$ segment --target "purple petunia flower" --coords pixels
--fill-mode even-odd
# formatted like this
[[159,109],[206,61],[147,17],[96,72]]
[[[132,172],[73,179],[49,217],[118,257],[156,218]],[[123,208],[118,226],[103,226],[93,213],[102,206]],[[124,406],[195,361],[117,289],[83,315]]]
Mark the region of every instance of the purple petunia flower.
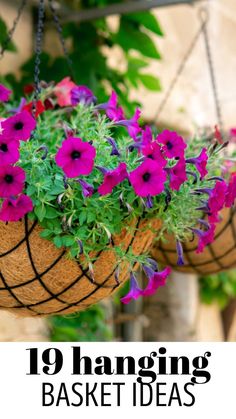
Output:
[[147,287],[142,291],[142,295],[145,296],[150,296],[154,294],[158,288],[166,285],[166,280],[170,273],[171,273],[171,269],[170,267],[166,267],[163,271],[159,272],[156,272],[151,268],[144,266],[143,268],[145,273],[147,276],[149,281]]
[[209,221],[212,222],[217,222],[219,221],[218,216],[218,214],[222,209],[224,207],[225,199],[227,191],[227,186],[226,182],[217,181],[215,185],[210,194],[210,196],[208,200],[209,214]]
[[78,180],[78,181],[80,184],[82,188],[82,193],[85,198],[92,196],[92,195],[94,191],[94,189],[92,185],[85,181],[81,179]]
[[121,162],[118,167],[114,170],[109,170],[111,171],[106,170],[105,173],[103,183],[99,186],[98,191],[101,195],[105,195],[111,193],[114,187],[120,183],[125,179],[128,177],[127,169],[125,163]]
[[2,84],[0,84],[0,102],[6,102],[8,101],[10,96],[12,92],[12,91],[7,88]]
[[167,176],[165,171],[163,169],[157,162],[149,158],[147,158],[141,165],[130,173],[129,179],[137,195],[143,197],[154,196],[160,194],[164,189],[164,185]]
[[180,136],[175,132],[167,130],[165,130],[157,136],[157,142],[163,145],[163,150],[166,157],[171,158],[180,158],[184,157],[184,153],[185,149],[187,146],[182,137]]
[[141,128],[138,123],[138,121],[140,117],[141,112],[140,109],[137,108],[133,117],[129,120],[119,120],[117,124],[118,125],[126,127],[130,136],[130,137],[134,139],[134,141],[137,141],[137,134],[141,132]]
[[146,157],[154,160],[158,162],[158,163],[161,167],[165,167],[167,165],[167,161],[164,157],[162,153],[160,145],[156,142],[152,142],[147,144],[142,147],[142,154]]
[[207,245],[208,245],[214,241],[214,238],[216,226],[215,224],[211,224],[209,229],[207,231],[203,231],[198,229],[192,229],[193,232],[198,235],[199,240],[198,243],[198,247],[196,251],[196,253],[202,253]]
[[4,222],[16,222],[18,221],[25,216],[25,215],[33,210],[33,204],[31,198],[26,195],[23,194],[16,198],[9,198],[4,200],[2,206],[0,210],[0,220]]
[[58,151],[55,158],[57,165],[62,168],[67,177],[72,178],[76,177],[80,175],[86,175],[90,174],[93,169],[95,156],[96,156],[96,149],[90,144],[81,140],[82,139],[74,137],[70,137],[62,142],[62,146]]
[[152,143],[152,131],[150,127],[151,126],[146,125],[142,131],[142,145],[145,146],[151,143]]
[[0,197],[3,198],[7,198],[12,196],[17,195],[22,192],[24,186],[25,178],[25,173],[23,169],[22,168],[9,165],[5,165],[0,167]]
[[178,240],[176,240],[176,249],[178,257],[177,264],[179,266],[180,266],[184,265],[183,248],[181,242]]
[[2,136],[5,138],[10,138],[10,139],[26,141],[30,138],[32,132],[35,128],[36,126],[36,122],[34,118],[30,115],[30,113],[25,110],[21,112],[4,120],[1,124],[1,128],[3,129]]
[[208,172],[206,168],[208,160],[207,149],[205,148],[203,148],[199,156],[195,158],[190,158],[186,160],[186,163],[194,164],[200,175],[200,179],[202,180],[207,174]]
[[96,98],[91,90],[87,87],[83,85],[78,85],[72,89],[70,93],[71,95],[71,103],[74,107],[75,106],[79,103],[83,104],[88,106],[96,102]]
[[143,295],[143,291],[141,290],[139,286],[136,278],[133,272],[131,272],[130,279],[130,289],[127,295],[124,296],[121,300],[122,303],[127,304],[133,299],[135,300],[139,298],[139,297]]
[[186,168],[185,160],[183,158],[179,160],[176,165],[171,168],[168,169],[168,172],[170,176],[170,188],[177,191],[179,190],[181,185],[186,181],[187,181]]
[[96,108],[100,110],[105,110],[106,114],[110,120],[116,122],[121,120],[124,119],[124,113],[122,107],[119,107],[118,104],[118,97],[115,91],[112,91],[112,93],[108,101],[108,102],[98,105]]
[[106,138],[109,143],[112,147],[111,156],[113,155],[120,156],[120,152],[119,151],[116,143],[114,139],[110,137]]
[[20,155],[19,150],[19,145],[20,147],[19,141],[15,140],[9,141],[11,140],[4,139],[0,134],[0,166],[9,164],[13,164],[17,162],[19,159]]

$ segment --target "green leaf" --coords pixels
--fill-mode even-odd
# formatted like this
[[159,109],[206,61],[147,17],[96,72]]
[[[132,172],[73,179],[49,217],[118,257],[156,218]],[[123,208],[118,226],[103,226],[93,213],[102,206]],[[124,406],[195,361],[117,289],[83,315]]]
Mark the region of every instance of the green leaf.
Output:
[[123,20],[121,24],[118,32],[115,36],[115,40],[126,52],[133,49],[139,51],[143,55],[155,59],[159,59],[161,58],[160,54],[157,49],[156,46],[150,37],[146,34],[134,28],[134,26],[128,21]]
[[47,207],[45,215],[45,218],[49,219],[53,219],[58,217],[58,213],[57,212],[54,208],[50,207]]
[[154,76],[153,75],[145,74],[139,74],[139,77],[141,81],[146,88],[150,90],[157,91],[161,91],[161,87],[160,80]]
[[54,243],[57,248],[58,248],[62,247],[63,243],[62,242],[62,238],[60,236],[56,236],[53,240]]
[[159,23],[155,16],[150,12],[148,11],[144,12],[140,12],[129,14],[125,16],[127,19],[132,20],[139,23],[140,24],[145,27],[145,28],[162,37],[164,35]]
[[44,230],[40,233],[40,237],[44,238],[48,238],[52,235],[52,231],[50,230],[46,229]]
[[45,218],[46,213],[46,209],[44,205],[45,204],[43,204],[36,206],[34,209],[34,211],[39,220],[39,221],[43,221],[44,217]]
[[[0,44],[3,45],[3,44],[7,38],[8,34],[8,30],[6,25],[4,21],[0,17]],[[6,50],[10,51],[15,52],[17,51],[16,47],[12,41],[10,41],[7,45]]]

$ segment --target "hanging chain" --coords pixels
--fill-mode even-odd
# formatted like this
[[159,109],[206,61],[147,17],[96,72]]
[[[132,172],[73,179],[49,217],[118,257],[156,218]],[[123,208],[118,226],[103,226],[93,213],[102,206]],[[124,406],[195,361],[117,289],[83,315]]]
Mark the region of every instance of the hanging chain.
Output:
[[208,61],[208,65],[211,81],[214,100],[216,113],[217,121],[219,128],[219,129],[222,133],[224,127],[223,122],[222,113],[219,98],[217,85],[215,73],[212,56],[211,48],[210,44],[207,24],[208,18],[208,10],[204,7],[200,9],[199,17],[203,23],[203,34],[205,43],[207,59]]
[[34,109],[35,107],[35,103],[38,99],[41,90],[40,81],[40,67],[41,61],[42,43],[43,37],[44,19],[45,7],[44,0],[39,0],[38,15],[35,46],[35,57],[34,78],[35,91],[34,98]]
[[13,22],[12,28],[9,30],[6,38],[3,42],[1,46],[0,53],[0,59],[2,59],[5,52],[8,46],[11,41],[18,23],[24,9],[26,5],[27,1],[28,0],[22,0],[17,12],[17,15],[14,21]]
[[53,3],[53,0],[48,0],[50,9],[52,14],[53,18],[59,37],[64,55],[66,59],[72,78],[74,78],[73,68],[73,64],[71,59],[70,59],[68,50],[66,46],[65,40],[63,36],[63,30],[59,20],[59,18],[56,12],[56,10]]

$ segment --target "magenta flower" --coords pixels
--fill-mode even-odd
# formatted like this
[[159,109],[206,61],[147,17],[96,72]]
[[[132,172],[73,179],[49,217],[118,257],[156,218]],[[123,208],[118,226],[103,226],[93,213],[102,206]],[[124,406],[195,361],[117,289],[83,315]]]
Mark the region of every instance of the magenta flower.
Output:
[[83,85],[79,85],[71,89],[71,103],[74,107],[75,106],[79,103],[81,103],[88,106],[96,102],[96,99],[92,91],[87,87]]
[[190,163],[195,165],[200,175],[200,179],[202,180],[207,174],[208,172],[206,168],[208,160],[207,149],[205,148],[203,148],[199,156],[195,158],[190,158],[186,160],[186,163]]
[[33,210],[33,204],[31,198],[26,195],[23,194],[16,198],[9,198],[4,200],[2,206],[0,210],[0,220],[4,222],[14,222],[18,221],[25,216],[25,215]]
[[156,142],[152,142],[147,144],[142,147],[142,154],[148,158],[155,160],[161,167],[165,167],[167,165],[167,161],[163,156],[160,145]]
[[140,117],[141,112],[140,109],[136,109],[134,116],[129,120],[118,120],[120,121],[116,124],[119,125],[126,127],[130,136],[135,140],[133,141],[137,141],[137,134],[141,132],[141,128],[138,123],[138,121]]
[[167,176],[165,172],[161,166],[155,161],[149,158],[147,158],[141,165],[130,173],[129,179],[137,195],[143,197],[154,196],[160,194],[164,189],[164,185]]
[[120,183],[125,179],[128,177],[127,169],[125,163],[121,162],[118,167],[114,170],[106,171],[104,177],[103,183],[99,186],[98,191],[101,195],[105,195],[111,193],[114,187]]
[[149,281],[147,287],[142,291],[142,295],[145,296],[150,296],[154,294],[158,288],[166,285],[166,280],[170,273],[171,273],[171,269],[170,267],[166,267],[163,271],[159,272],[155,272],[154,270],[150,268],[144,267],[144,270],[147,276]]
[[5,87],[4,85],[0,84],[0,102],[7,102],[9,99],[10,94],[11,96],[12,91]]
[[128,293],[128,294],[121,298],[121,302],[125,304],[128,304],[132,299],[136,300],[137,299],[144,294],[141,293],[143,293],[142,288],[141,290],[139,286],[133,271],[130,276],[130,289]]
[[182,137],[180,136],[175,132],[167,130],[165,130],[157,136],[157,141],[161,144],[163,145],[163,150],[166,157],[171,158],[183,158],[184,156],[184,152],[187,146]]
[[85,198],[92,196],[92,195],[94,191],[94,189],[92,185],[85,181],[81,179],[78,180],[78,181],[80,184],[82,188],[82,193]]
[[80,175],[86,175],[90,174],[93,169],[96,152],[95,148],[90,144],[81,140],[82,139],[74,137],[70,137],[62,142],[62,146],[58,151],[55,158],[57,165],[62,168],[67,177],[72,178],[76,177]]
[[209,200],[208,198],[208,203],[209,211],[211,215],[216,214],[224,207],[225,199],[227,191],[227,185],[225,181],[217,181],[214,188],[211,190]]
[[108,101],[108,102],[98,105],[96,108],[100,110],[105,110],[106,114],[110,120],[114,121],[116,122],[121,120],[124,119],[124,113],[122,107],[119,107],[118,104],[118,97],[115,91],[112,91],[112,93]]
[[231,174],[231,176],[227,189],[225,199],[225,206],[229,208],[230,207],[234,205],[234,203],[236,196],[236,172],[235,172]]
[[5,165],[0,167],[0,197],[2,198],[6,198],[17,195],[22,192],[24,186],[25,178],[25,173],[23,169],[19,167],[9,165]]
[[16,163],[19,159],[20,155],[19,150],[19,145],[20,147],[19,141],[15,140],[10,141],[6,139],[2,138],[1,134],[0,136],[0,166],[10,164],[12,164]]
[[57,98],[57,101],[60,107],[70,106],[72,103],[71,95],[72,89],[76,88],[77,87],[75,83],[69,78],[71,77],[66,77],[57,84],[56,85],[54,89],[54,93]]
[[179,190],[181,185],[186,181],[187,181],[186,168],[185,160],[183,159],[184,158],[180,159],[174,167],[168,169],[168,172],[170,176],[170,188],[177,191]]
[[142,145],[145,146],[151,143],[152,141],[152,131],[150,127],[151,126],[146,125],[142,131]]
[[30,137],[32,132],[35,128],[36,126],[36,122],[34,118],[30,115],[30,113],[25,110],[23,110],[23,111],[8,118],[4,120],[1,124],[2,130],[3,128],[2,137],[17,140],[27,141]]
[[214,238],[216,226],[215,224],[211,224],[209,229],[206,231],[199,230],[197,229],[193,229],[196,234],[198,235],[199,239],[198,243],[198,247],[196,251],[196,253],[202,253],[207,245],[208,245],[214,241]]

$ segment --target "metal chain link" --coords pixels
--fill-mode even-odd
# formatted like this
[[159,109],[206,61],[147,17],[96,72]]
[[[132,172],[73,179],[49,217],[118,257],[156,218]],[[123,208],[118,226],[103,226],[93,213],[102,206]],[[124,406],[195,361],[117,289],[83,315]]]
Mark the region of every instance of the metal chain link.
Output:
[[63,36],[63,30],[59,20],[59,18],[56,12],[56,10],[53,4],[53,0],[48,0],[49,5],[53,18],[59,37],[64,55],[66,59],[72,78],[74,78],[73,65],[72,60],[70,59],[68,50],[66,46],[65,40]]
[[11,41],[18,23],[22,13],[26,5],[27,1],[28,0],[22,0],[17,12],[17,15],[14,21],[13,22],[12,28],[9,30],[6,38],[3,42],[1,46],[0,53],[0,60],[2,59],[5,52],[8,46]]
[[44,0],[39,0],[38,15],[36,34],[35,49],[35,57],[34,78],[35,91],[34,98],[34,106],[33,106],[35,109],[35,103],[38,99],[41,90],[40,83],[40,67],[41,61],[42,45],[43,35],[44,23],[44,19],[45,7]]

